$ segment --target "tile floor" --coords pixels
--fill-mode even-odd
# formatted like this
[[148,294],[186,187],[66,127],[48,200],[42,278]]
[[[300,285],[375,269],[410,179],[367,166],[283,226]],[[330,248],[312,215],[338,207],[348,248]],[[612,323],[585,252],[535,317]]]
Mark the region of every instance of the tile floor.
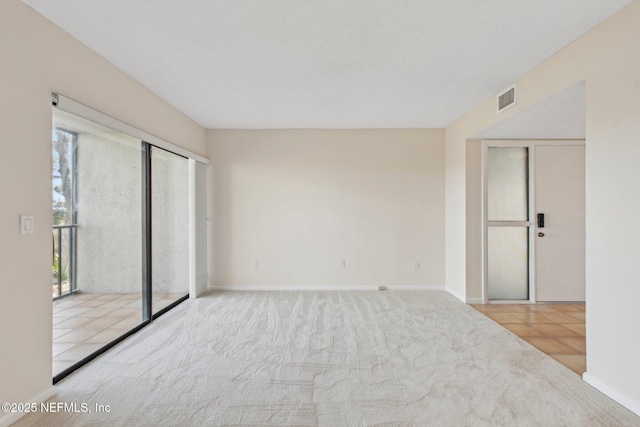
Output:
[[[54,376],[141,323],[142,315],[141,294],[89,294],[80,293],[53,301],[53,372]],[[154,313],[169,305],[185,294],[153,294],[153,309]]]
[[490,318],[580,375],[586,371],[585,309],[585,304],[484,304],[486,305],[471,305]]

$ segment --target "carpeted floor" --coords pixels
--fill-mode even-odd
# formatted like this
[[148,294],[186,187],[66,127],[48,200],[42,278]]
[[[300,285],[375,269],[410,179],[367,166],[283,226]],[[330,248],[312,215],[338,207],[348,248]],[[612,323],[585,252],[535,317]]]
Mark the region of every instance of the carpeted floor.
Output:
[[[219,292],[186,302],[57,385],[58,394],[50,401],[85,403],[92,412],[35,413],[21,419],[16,426],[144,426],[261,425],[352,426],[378,425],[455,426],[505,425],[510,426],[640,426],[640,419],[591,387],[571,371],[447,293],[410,291],[309,292]],[[110,405],[110,413],[95,413],[95,405]]]

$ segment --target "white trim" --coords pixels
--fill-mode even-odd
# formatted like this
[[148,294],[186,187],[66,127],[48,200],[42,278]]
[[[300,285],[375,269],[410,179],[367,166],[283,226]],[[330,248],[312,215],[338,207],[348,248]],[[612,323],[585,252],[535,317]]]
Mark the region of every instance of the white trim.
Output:
[[501,227],[499,226],[510,227],[514,226],[529,227],[535,224],[531,221],[489,221],[491,226],[496,226]]
[[487,167],[488,159],[488,143],[482,140],[481,167],[481,180],[482,184],[481,191],[481,225],[482,229],[481,234],[481,249],[482,247],[481,262],[481,295],[482,303],[486,305],[489,301],[488,294],[488,262],[487,258],[488,248],[488,234],[487,219],[488,191],[487,193],[488,179]]
[[[537,211],[535,194],[536,146],[586,146],[586,139],[568,139],[566,140],[482,140],[482,196],[481,200],[482,204],[481,212],[482,230],[481,236],[482,254],[481,270],[482,288],[482,303],[489,303],[488,292],[488,245],[487,238],[489,222],[493,226],[527,226],[529,234],[529,300],[517,300],[521,303],[537,303],[536,274],[536,227],[535,216]],[[529,149],[528,157],[529,161],[529,217],[532,221],[522,222],[489,221],[487,217],[487,206],[488,202],[487,189],[487,159],[489,147],[524,147]],[[497,300],[491,300],[491,303],[497,303]]]
[[405,290],[428,291],[444,291],[446,290],[445,286],[437,286],[417,285],[385,285],[387,290]]
[[577,140],[537,140],[533,141],[536,146],[586,146],[586,139],[579,139]]
[[447,288],[444,289],[450,294],[462,302],[466,302],[465,296],[452,289],[447,287]]
[[529,147],[529,200],[531,224],[528,229],[529,233],[529,269],[530,273],[529,278],[529,300],[532,304],[537,302],[537,294],[536,269],[537,263],[536,259],[537,247],[537,239],[535,234],[537,230],[536,216],[538,211],[536,204],[536,148],[538,144],[534,140]]
[[534,301],[528,300],[489,300],[490,305],[491,304],[506,304],[510,305],[517,304],[528,304],[535,303]]
[[532,220],[526,221],[490,221],[488,218],[488,193],[487,189],[488,181],[487,167],[488,157],[488,149],[491,147],[520,147],[528,149],[528,196],[529,218],[533,218],[535,212],[535,188],[534,184],[535,178],[534,174],[535,168],[535,151],[536,141],[532,140],[482,140],[482,209],[481,209],[482,221],[482,304],[490,303],[488,285],[488,230],[489,226],[518,226],[527,228],[529,248],[529,283],[528,290],[529,298],[521,301],[528,303],[535,303],[535,241],[533,237],[534,229],[534,224]]
[[188,159],[188,178],[189,182],[188,187],[189,193],[188,197],[189,203],[189,216],[188,223],[189,243],[188,258],[189,264],[188,269],[189,281],[189,285],[188,285],[190,298],[197,298],[197,284],[196,261],[197,257],[196,232],[196,164],[194,159]]
[[586,146],[586,140],[582,139],[571,139],[561,140],[562,139],[547,140],[513,139],[503,140],[491,139],[483,139],[482,143],[489,143],[493,147],[527,147],[535,145],[548,146]]
[[102,113],[82,104],[58,94],[58,101],[56,107],[62,110],[79,116],[86,119],[134,137],[171,152],[197,161],[205,164],[209,164],[209,160],[202,156],[136,128],[119,120]]
[[609,384],[594,376],[588,372],[584,372],[582,377],[584,381],[616,402],[628,409],[635,414],[640,416],[640,402],[635,400],[629,396],[617,390]]
[[377,290],[377,286],[369,286],[365,285],[353,286],[305,286],[295,285],[291,286],[281,285],[258,285],[254,286],[240,285],[234,286],[214,285],[208,287],[208,290],[219,291],[322,291],[329,290],[333,291],[338,290]]
[[454,297],[462,302],[466,304],[484,304],[483,298],[467,298],[465,297],[461,294],[449,288],[445,288],[445,292],[446,291]]
[[209,274],[204,274],[196,278],[196,293],[195,298],[199,297],[201,295],[208,290],[208,286],[207,285],[209,276],[207,275]]
[[[44,402],[56,394],[56,387],[52,386],[50,388],[36,396],[23,402],[24,403],[36,403],[39,407],[41,403]],[[15,423],[20,419],[25,416],[29,412],[18,412],[14,413],[9,413],[5,416],[0,419],[0,427],[7,427]]]
[[[240,285],[234,286],[214,285],[208,287],[208,291],[352,291],[357,290],[378,291],[378,285],[328,285],[324,286],[313,285],[309,286],[299,285],[288,286],[284,285],[258,285],[252,286]],[[408,285],[384,285],[387,290],[401,290],[424,291],[442,291],[446,290],[444,286],[424,286],[418,285],[414,286]]]

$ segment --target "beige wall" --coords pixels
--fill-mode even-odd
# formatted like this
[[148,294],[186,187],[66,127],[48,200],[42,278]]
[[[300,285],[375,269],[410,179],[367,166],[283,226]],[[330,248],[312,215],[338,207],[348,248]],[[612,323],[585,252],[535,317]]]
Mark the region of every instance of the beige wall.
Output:
[[495,99],[490,99],[446,129],[446,151],[447,287],[463,298],[480,297],[479,280],[465,280],[479,274],[478,253],[481,249],[477,230],[469,228],[481,226],[476,217],[480,199],[469,192],[478,191],[468,182],[477,172],[478,151],[468,145],[467,138],[496,124],[581,81],[586,80],[587,117],[586,160],[587,224],[586,228],[587,294],[587,380],[640,414],[640,372],[637,368],[640,352],[637,326],[640,322],[638,274],[636,266],[640,257],[640,227],[636,219],[640,206],[640,200],[637,196],[637,184],[640,180],[640,58],[638,47],[640,40],[640,1],[636,1],[518,80],[518,104],[500,115],[495,114]]
[[[208,132],[209,149],[213,159],[213,186],[215,195],[213,284],[217,286],[294,287],[333,287],[418,286],[444,287],[444,130],[313,130],[219,131]],[[339,268],[339,259],[346,259],[346,269]],[[412,261],[419,261],[421,267],[414,271]],[[258,269],[251,268],[253,260],[258,260]]]
[[[444,228],[446,232],[446,288],[462,298],[475,295],[476,281],[466,279],[478,261],[473,261],[477,232],[468,228],[476,199],[468,175],[467,138],[585,79],[587,83],[587,316],[588,370],[591,382],[615,395],[629,407],[640,408],[640,341],[638,337],[640,288],[635,267],[639,258],[640,227],[634,217],[640,209],[636,183],[640,181],[640,62],[637,46],[640,35],[640,4],[638,0],[518,81],[518,105],[497,117],[492,98],[447,128],[445,147],[441,131],[418,130],[390,131],[216,131],[209,134],[209,145],[220,156],[211,175],[216,191],[210,207],[217,229],[214,243],[215,285],[386,285],[440,286],[444,281]],[[51,269],[50,92],[58,92],[157,136],[202,155],[207,155],[204,130],[153,94],[17,0],[0,1],[0,86],[3,97],[0,106],[1,205],[0,214],[2,272],[0,378],[0,401],[28,402],[51,387],[51,305],[49,288]],[[23,213],[35,214],[35,235],[18,235],[18,215]],[[347,259],[347,269],[338,270],[337,260]],[[420,270],[411,270],[412,260],[422,261]],[[257,271],[249,268],[253,258],[260,261]]]
[[482,225],[482,189],[483,185],[482,178],[482,141],[470,139],[466,141],[466,198],[465,202],[466,208],[466,274],[466,303],[482,303],[482,245],[481,247],[483,230],[478,224]]
[[[202,155],[206,155],[205,134],[203,129],[90,50],[50,23],[18,0],[2,0],[0,5],[0,91],[2,98],[0,105],[0,158],[3,164],[0,170],[1,193],[0,224],[0,258],[2,272],[0,306],[0,402],[28,402],[51,388],[51,323],[52,309],[50,288],[52,259],[51,242],[51,92],[55,91],[150,133]],[[36,232],[30,236],[19,236],[19,214],[34,214]]]

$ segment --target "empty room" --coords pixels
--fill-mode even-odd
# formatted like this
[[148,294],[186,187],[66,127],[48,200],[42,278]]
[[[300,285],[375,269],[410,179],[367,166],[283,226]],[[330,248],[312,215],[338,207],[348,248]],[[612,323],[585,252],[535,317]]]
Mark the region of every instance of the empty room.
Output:
[[640,257],[637,186],[640,170],[640,0],[350,1],[156,1],[4,0],[0,3],[1,175],[0,256],[4,280],[0,302],[0,426],[122,425],[233,426],[495,425],[640,426],[640,290],[636,266]]

